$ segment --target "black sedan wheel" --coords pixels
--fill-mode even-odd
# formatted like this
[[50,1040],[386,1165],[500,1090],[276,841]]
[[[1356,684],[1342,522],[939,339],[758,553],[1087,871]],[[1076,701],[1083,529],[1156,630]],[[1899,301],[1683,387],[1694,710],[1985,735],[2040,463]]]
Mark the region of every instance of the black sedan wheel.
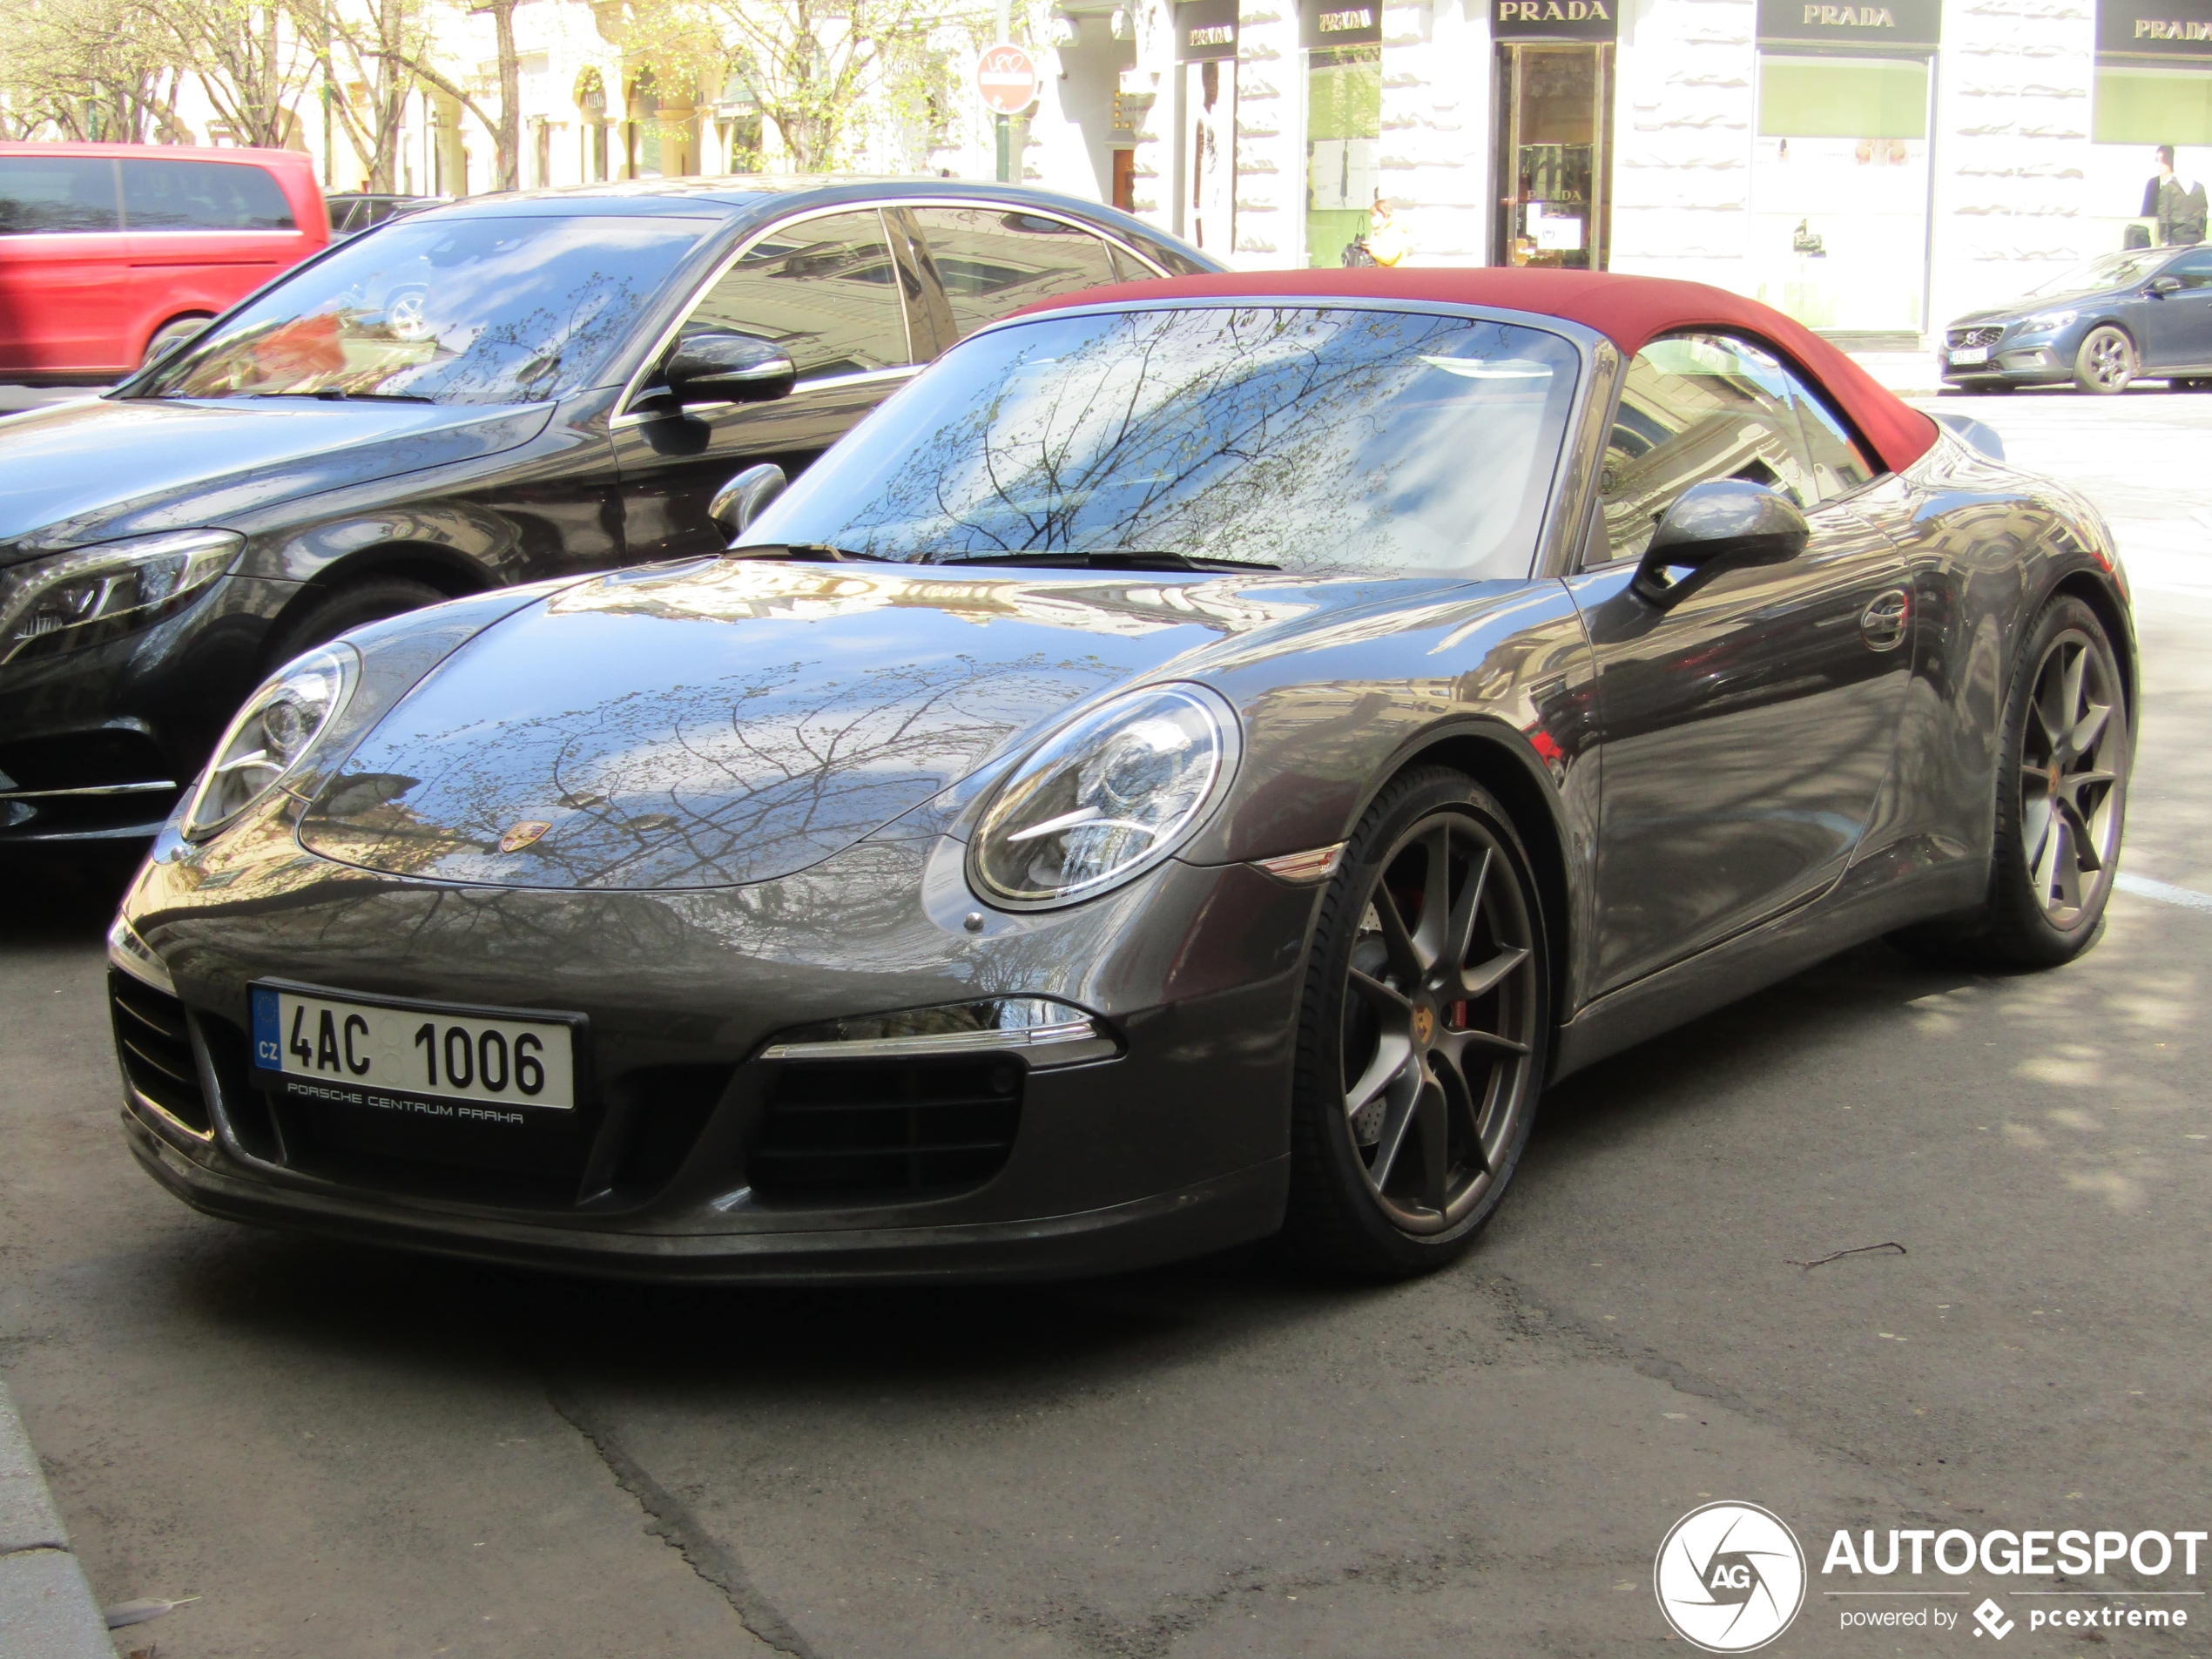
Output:
[[1293,1108],[1293,1175],[1287,1238],[1309,1261],[1370,1277],[1406,1275],[1441,1266],[1461,1253],[1499,1203],[1527,1136],[1541,1087],[1548,1017],[1548,974],[1537,894],[1520,840],[1495,800],[1460,773],[1437,769],[1412,773],[1384,792],[1352,836],[1324,904],[1309,965]]
[[2093,330],[2084,340],[2077,354],[2074,380],[2081,391],[2095,395],[2111,395],[2124,391],[2139,373],[2139,362],[2134,344],[2122,329],[2107,324]]

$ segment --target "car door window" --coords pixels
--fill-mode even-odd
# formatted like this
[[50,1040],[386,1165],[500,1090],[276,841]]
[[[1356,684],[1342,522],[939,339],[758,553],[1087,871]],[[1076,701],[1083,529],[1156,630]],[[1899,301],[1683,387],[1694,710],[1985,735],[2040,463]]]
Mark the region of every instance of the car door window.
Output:
[[121,165],[125,225],[133,231],[288,231],[297,228],[290,205],[273,175],[255,165],[229,163],[151,158],[125,160]]
[[996,206],[947,207],[916,207],[910,212],[927,240],[961,337],[1043,298],[1129,279],[1124,269],[1136,264],[1102,239],[1062,220]]
[[1734,477],[1777,489],[1807,509],[1867,482],[1875,475],[1849,433],[1825,407],[1772,356],[1751,344],[1721,335],[1699,333],[1651,341],[1631,360],[1600,479],[1606,557],[1639,558],[1661,518],[1686,489],[1701,482]]
[[116,162],[107,158],[41,157],[11,154],[0,157],[0,234],[119,230]]
[[770,230],[715,282],[681,327],[680,338],[703,333],[736,333],[781,345],[793,361],[800,383],[907,365],[913,360],[897,273],[879,212],[870,209],[805,219]]
[[2212,287],[2212,249],[2186,254],[2170,265],[2161,274],[2177,278],[2187,290],[2202,290]]

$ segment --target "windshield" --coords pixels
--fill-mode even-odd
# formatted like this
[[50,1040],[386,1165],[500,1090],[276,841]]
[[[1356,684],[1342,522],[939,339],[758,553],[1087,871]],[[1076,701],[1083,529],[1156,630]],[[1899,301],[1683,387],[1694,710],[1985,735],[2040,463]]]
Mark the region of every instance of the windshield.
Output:
[[2175,251],[2171,247],[2110,253],[2072,268],[2029,290],[2027,297],[2040,298],[2087,293],[2131,287],[2148,280]]
[[401,220],[349,242],[273,289],[158,371],[137,395],[179,398],[306,395],[397,397],[448,404],[503,404],[556,398],[590,385],[666,275],[711,227],[708,220],[617,217],[445,218]]
[[1031,554],[1138,553],[1247,563],[1313,573],[1527,577],[1575,382],[1578,354],[1565,338],[1528,328],[1454,316],[1330,307],[1219,307],[1044,317],[981,334],[956,347],[811,469],[746,534],[747,543],[823,543],[868,556],[928,563]]

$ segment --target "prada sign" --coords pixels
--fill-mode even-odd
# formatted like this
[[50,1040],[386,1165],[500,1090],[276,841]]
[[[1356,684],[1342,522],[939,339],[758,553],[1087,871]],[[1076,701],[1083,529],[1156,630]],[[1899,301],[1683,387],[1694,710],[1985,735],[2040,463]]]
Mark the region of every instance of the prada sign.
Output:
[[1238,0],[1190,0],[1174,8],[1176,50],[1178,61],[1234,60],[1238,54]]
[[1617,38],[1617,10],[1622,0],[1489,0],[1492,35],[1496,38],[1523,39],[1559,39],[1612,42]]
[[2212,62],[2212,0],[2099,0],[2097,10],[2097,51],[2100,61],[2120,60],[2141,64]]
[[1310,50],[1380,43],[1382,0],[1305,0],[1301,10],[1301,46]]
[[1758,36],[1761,44],[1918,54],[1936,50],[1940,41],[1940,0],[1878,0],[1872,4],[1856,0],[1758,0]]

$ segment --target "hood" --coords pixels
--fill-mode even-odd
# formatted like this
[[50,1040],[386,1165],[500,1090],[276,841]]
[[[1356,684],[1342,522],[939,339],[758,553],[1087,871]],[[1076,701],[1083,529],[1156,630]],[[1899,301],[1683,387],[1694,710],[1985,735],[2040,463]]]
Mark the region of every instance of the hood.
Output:
[[102,398],[59,404],[0,421],[0,563],[85,543],[171,529],[222,525],[266,504],[506,450],[529,441],[548,424],[553,405],[486,407],[298,399],[182,401]]
[[320,855],[385,873],[500,886],[604,889],[703,887],[765,881],[811,867],[933,799],[1077,701],[1132,678],[1150,678],[1231,636],[1291,622],[1329,603],[1299,579],[974,573],[725,560],[609,577],[564,591],[504,619],[447,659],[374,727],[314,801],[300,825],[302,844]]

